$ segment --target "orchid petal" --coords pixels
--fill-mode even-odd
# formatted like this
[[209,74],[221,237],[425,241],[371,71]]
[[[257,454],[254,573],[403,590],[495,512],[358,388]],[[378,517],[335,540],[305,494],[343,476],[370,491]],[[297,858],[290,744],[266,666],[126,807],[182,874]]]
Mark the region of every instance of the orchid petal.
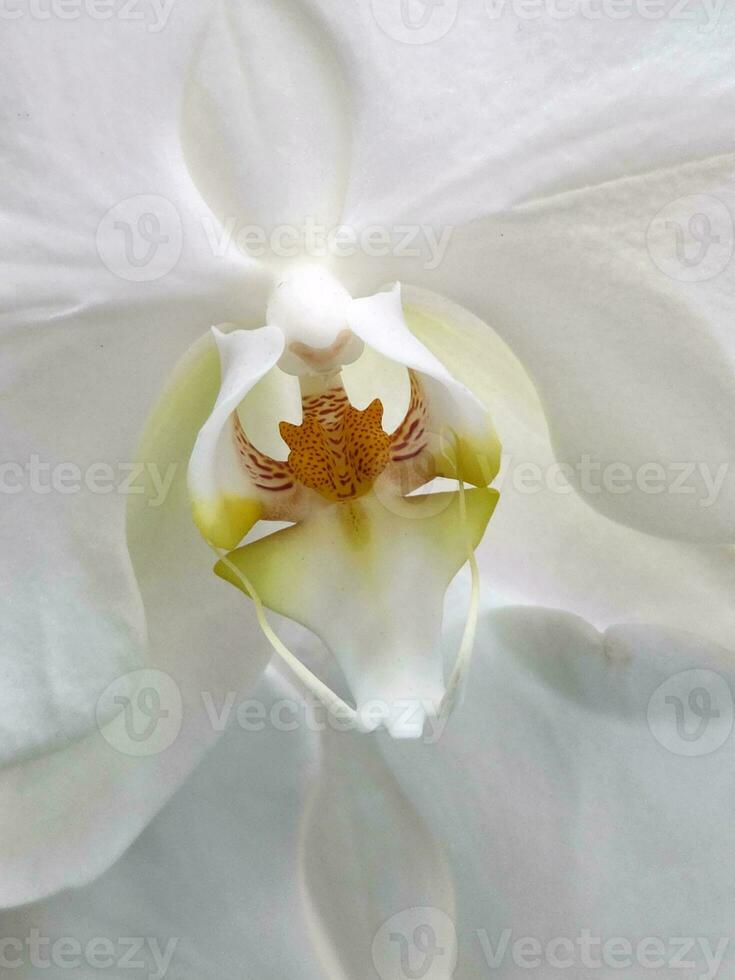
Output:
[[730,549],[668,541],[639,532],[600,515],[575,494],[554,456],[543,408],[530,377],[514,353],[490,326],[448,300],[423,290],[407,290],[407,322],[427,347],[490,408],[503,443],[504,464],[496,481],[501,497],[478,557],[488,596],[498,605],[525,603],[563,608],[580,615],[601,629],[624,619],[658,623],[702,634],[713,642],[727,645],[735,630],[735,610],[729,598],[735,588],[735,563]]
[[445,692],[439,643],[443,597],[451,579],[467,559],[469,548],[477,546],[497,500],[495,490],[479,489],[466,492],[466,518],[462,522],[458,493],[434,494],[395,500],[367,495],[348,504],[340,503],[319,509],[307,521],[268,536],[234,551],[214,569],[220,576],[248,593],[236,570],[244,575],[266,606],[308,627],[318,635],[340,662],[356,700],[358,712],[372,712],[372,728],[384,722],[395,736],[419,736],[426,716],[438,711]]
[[[542,950],[553,937],[568,937],[574,945],[582,929],[603,940],[626,936],[634,947],[639,937],[660,936],[673,957],[678,936],[729,937],[735,852],[730,846],[712,848],[711,841],[726,841],[733,802],[732,784],[720,776],[733,762],[733,655],[692,635],[640,626],[617,626],[601,635],[582,620],[559,611],[535,609],[504,609],[486,617],[465,704],[432,744],[381,742],[387,762],[434,835],[450,856],[457,893],[456,929],[459,936],[459,980],[485,974],[504,930],[513,928],[512,942],[521,935],[538,937]],[[710,714],[706,725],[688,705],[687,696],[698,689]],[[446,797],[463,800],[463,805],[447,809]],[[502,962],[514,976],[509,948]],[[703,964],[704,949],[695,949],[696,965]],[[729,965],[735,953],[724,944]],[[681,726],[677,720],[677,702],[683,712]]]
[[189,169],[205,200],[231,237],[244,246],[272,259],[297,257],[301,252],[306,219],[318,227],[332,228],[340,218],[348,162],[348,119],[340,68],[321,26],[303,5],[255,1],[244,7],[235,4],[223,5],[216,11],[189,80],[182,122],[182,145]]
[[218,547],[233,548],[264,513],[259,491],[243,466],[236,444],[236,411],[248,392],[275,366],[283,351],[284,343],[283,336],[277,328],[267,326],[253,331],[236,330],[228,335],[213,327],[213,335],[220,355],[222,379],[218,396],[211,414],[198,435],[189,465],[189,486],[194,512],[194,518],[204,537]]
[[428,402],[428,429],[434,436],[433,453],[436,465],[436,475],[461,479],[476,486],[486,486],[497,473],[500,455],[500,446],[485,408],[466,386],[456,380],[441,362],[418,339],[406,325],[401,300],[401,285],[396,283],[391,290],[353,301],[348,316],[349,327],[367,344],[384,356],[419,373],[421,390]]
[[[376,223],[395,232],[405,229],[422,253],[418,261],[398,254],[369,265],[362,256],[344,263],[343,277],[353,291],[368,292],[390,276],[445,294],[496,326],[537,382],[548,415],[558,459],[574,466],[587,456],[600,465],[694,467],[689,492],[660,498],[638,491],[622,496],[584,492],[587,503],[618,521],[661,536],[702,541],[734,540],[733,418],[735,401],[732,349],[732,154],[720,120],[735,104],[735,86],[729,68],[735,13],[722,5],[698,12],[704,22],[697,31],[674,0],[659,5],[654,18],[642,5],[630,5],[625,17],[596,19],[588,4],[571,4],[563,19],[541,5],[529,16],[511,4],[449,4],[426,6],[426,32],[402,28],[398,5],[378,0],[354,19],[324,0],[340,39],[350,52],[349,83],[357,94],[355,162],[343,219],[360,233]],[[413,85],[390,84],[396,52]],[[399,148],[377,137],[388,124],[401,134]],[[712,506],[699,506],[723,472],[724,481]]]
[[[127,530],[130,555],[146,612],[147,658],[138,670],[114,680],[100,704],[94,732],[59,751],[4,769],[0,775],[0,905],[15,905],[35,900],[62,888],[86,884],[107,869],[124,851],[185,778],[219,734],[208,713],[206,695],[218,704],[230,690],[246,691],[267,663],[268,649],[251,623],[248,643],[247,613],[210,573],[210,552],[193,524],[186,484],[186,467],[195,439],[215,400],[219,379],[216,350],[207,336],[183,360],[149,422],[139,457],[148,464],[144,493],[130,497]],[[163,715],[147,714],[146,701],[136,710],[138,694],[151,693]],[[174,473],[166,494],[155,493],[153,475]],[[130,705],[133,736],[128,736],[126,709],[114,705]]]
[[[727,202],[732,160],[723,160],[677,173],[654,174],[539,202],[501,219],[482,221],[455,234],[440,271],[422,280],[495,325],[536,383],[549,423],[557,459],[578,474],[586,459],[601,472],[596,480],[574,475],[577,488],[589,505],[618,521],[661,536],[720,543],[735,540],[735,475],[730,464],[735,454],[735,378],[729,325],[732,309],[727,268],[721,272],[722,282],[688,284],[662,272],[653,261],[660,249],[675,256],[675,233],[664,243],[652,242],[646,232],[659,211],[676,198],[685,198],[676,220],[687,223],[687,207],[707,213],[714,198],[696,198],[706,188]],[[635,478],[630,492],[619,493],[602,483],[602,473],[630,468]],[[651,493],[637,475],[664,467],[667,492]],[[733,224],[723,203],[725,218],[711,218],[721,242],[733,241]]]
[[184,314],[175,303],[168,310],[152,303],[145,315],[114,300],[106,307],[35,327],[9,324],[3,335],[2,381],[5,425],[3,474],[12,492],[3,495],[2,584],[9,601],[0,626],[4,682],[0,694],[0,756],[6,764],[49,749],[63,748],[96,727],[95,708],[100,693],[117,675],[146,665],[145,613],[125,542],[125,507],[131,497],[144,496],[154,510],[166,493],[170,472],[154,469],[159,485],[145,484],[157,461],[136,458],[136,445],[148,411],[179,354],[199,335],[213,302],[190,299]]
[[[304,904],[298,870],[302,854],[302,816],[313,787],[313,775],[319,764],[319,736],[298,711],[299,697],[291,686],[268,672],[255,689],[229,700],[221,693],[212,696],[212,721],[225,731],[205,761],[113,868],[92,884],[25,907],[0,913],[0,935],[25,940],[36,930],[41,937],[64,937],[80,945],[79,957],[52,954],[52,946],[41,944],[38,960],[26,944],[20,965],[7,971],[24,980],[42,974],[52,980],[70,976],[84,980],[106,974],[142,977],[208,977],[234,980],[246,974],[265,980],[298,977],[302,980],[322,980],[325,974]],[[16,962],[13,940],[3,946],[3,965]]]
[[[312,940],[318,944],[330,975],[356,978],[398,975],[386,972],[400,952],[396,933],[411,932],[413,916],[429,910],[434,925],[444,926],[454,918],[454,889],[447,858],[384,763],[373,739],[328,728],[323,732],[321,767],[313,795],[303,817],[304,841],[302,872],[312,920]],[[451,962],[457,951],[450,946],[455,935],[441,930],[437,940],[450,948],[443,949],[443,962]],[[435,968],[427,977],[443,977]]]
[[389,0],[375,0],[353,9],[336,0],[313,0],[341,46],[355,119],[352,170],[343,220],[357,229],[378,225],[402,236],[414,228],[413,247],[424,230],[436,236],[484,214],[500,213],[528,200],[729,153],[732,147],[721,120],[735,109],[731,48],[735,30],[735,12],[722,2],[683,9],[679,0],[610,6],[573,1],[565,5],[546,3],[459,2],[402,4]]
[[[269,278],[252,262],[213,254],[200,225],[202,204],[176,151],[175,110],[183,73],[206,11],[192,8],[176,13],[177,30],[161,35],[170,6],[156,19],[151,11],[125,22],[82,16],[42,24],[26,10],[3,35],[4,59],[13,65],[0,96],[14,123],[2,136],[9,169],[0,191],[6,273],[0,325],[0,385],[3,403],[3,475],[10,492],[3,495],[1,582],[7,600],[0,630],[3,683],[0,687],[0,761],[8,766],[50,750],[62,750],[97,729],[96,706],[100,694],[115,677],[147,665],[146,617],[125,541],[125,509],[130,496],[147,493],[135,452],[145,418],[177,360],[212,320],[262,321]],[[144,217],[144,230],[154,232],[152,242],[137,232]],[[152,70],[138,71],[141,57]]]

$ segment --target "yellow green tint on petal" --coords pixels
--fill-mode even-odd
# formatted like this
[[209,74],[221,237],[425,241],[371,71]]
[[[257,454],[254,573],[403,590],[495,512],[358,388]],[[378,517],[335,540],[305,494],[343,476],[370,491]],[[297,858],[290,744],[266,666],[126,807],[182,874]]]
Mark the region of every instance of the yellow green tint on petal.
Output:
[[236,546],[262,516],[263,512],[262,504],[257,500],[230,494],[223,494],[219,497],[210,501],[192,500],[193,519],[205,539],[217,547],[229,550]]
[[436,476],[456,479],[477,487],[487,487],[499,472],[501,453],[501,445],[493,430],[489,430],[482,438],[450,432],[446,437],[440,433],[441,450],[434,455]]
[[[187,464],[199,431],[209,415],[216,400],[220,384],[220,367],[219,356],[210,334],[206,333],[190,348],[177,365],[170,380],[148,418],[141,438],[136,463],[142,470],[138,484],[143,484],[143,492],[129,496],[127,514],[129,533],[146,534],[152,523],[160,523],[162,512],[169,509],[169,505],[178,507],[187,498],[186,479]],[[168,495],[161,506],[157,506],[159,490],[153,477],[154,473],[160,479],[170,465],[176,468],[175,476]]]
[[[486,349],[467,343],[467,337],[442,320],[414,307],[404,306],[404,315],[408,327],[417,337],[445,366],[455,379],[464,383],[489,410],[492,400],[490,382],[493,365]],[[488,416],[482,432],[450,430],[440,431],[441,451],[435,455],[436,475],[461,480],[477,487],[488,486],[500,469],[502,446]],[[488,330],[487,344],[491,340]]]
[[[335,606],[339,606],[341,615],[352,604],[360,607],[361,616],[373,609],[378,618],[390,608],[390,593],[409,588],[430,604],[442,598],[423,595],[421,576],[430,561],[432,578],[441,582],[442,592],[467,559],[469,546],[474,549],[480,542],[498,499],[497,491],[488,488],[465,491],[465,514],[463,519],[458,492],[423,495],[402,499],[397,511],[373,495],[323,508],[304,523],[284,529],[229,553],[228,559],[253,585],[265,606],[305,625],[324,638]],[[215,573],[246,593],[240,580],[222,561],[215,566]],[[401,589],[393,588],[401,578]]]
[[[165,474],[169,466],[176,465],[176,474],[170,496],[175,496],[177,507],[186,492],[186,469],[198,432],[211,413],[220,388],[220,357],[208,332],[184,356],[148,419],[141,442],[138,457],[142,470],[139,482],[144,481],[144,493],[130,496],[128,511],[129,534],[137,533],[137,528],[148,527],[150,520],[161,520],[161,509],[152,505],[158,491],[151,473]],[[261,504],[257,501],[230,495],[210,501],[191,501],[194,521],[204,537],[218,547],[229,549],[235,547],[260,516]]]

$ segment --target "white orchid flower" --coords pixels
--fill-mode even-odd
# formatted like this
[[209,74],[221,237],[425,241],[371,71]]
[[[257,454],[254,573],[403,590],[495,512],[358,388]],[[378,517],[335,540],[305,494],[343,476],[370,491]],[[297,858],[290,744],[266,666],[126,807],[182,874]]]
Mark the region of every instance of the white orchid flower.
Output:
[[[120,857],[217,738],[232,693],[266,704],[301,696],[272,668],[255,688],[271,652],[249,603],[212,573],[212,556],[198,526],[267,605],[310,626],[329,646],[347,682],[296,633],[291,644],[316,673],[362,706],[372,699],[442,699],[444,683],[435,643],[443,588],[479,538],[490,509],[498,438],[511,468],[478,558],[487,593],[481,638],[466,701],[436,745],[310,730],[231,733],[113,870],[85,890],[7,913],[2,935],[25,940],[33,930],[77,937],[90,972],[89,938],[139,934],[166,942],[183,934],[175,969],[240,974],[245,959],[258,975],[381,976],[417,927],[431,926],[445,952],[437,975],[471,977],[488,965],[478,929],[493,943],[507,925],[544,941],[590,929],[610,938],[723,933],[730,854],[709,854],[700,842],[725,840],[727,736],[700,760],[687,757],[645,717],[649,700],[672,675],[701,670],[731,685],[734,453],[730,267],[732,155],[723,121],[732,106],[730,11],[713,23],[680,22],[666,3],[661,17],[591,18],[580,8],[531,20],[489,5],[446,6],[441,36],[411,34],[391,1],[305,3],[175,6],[169,21],[17,16],[8,35],[9,178],[2,189],[14,296],[4,317],[4,577],[0,902],[14,907],[93,880]],[[309,413],[292,391],[326,352],[357,413],[379,398],[386,414],[372,409],[367,468],[344,446],[328,479],[345,476],[381,545],[370,568],[390,571],[367,594],[411,659],[405,665],[365,654],[365,622],[347,623],[356,605],[331,601],[350,552],[334,545],[337,507],[298,448]],[[411,371],[441,451],[430,462],[480,490],[457,488],[451,506],[410,522],[408,485],[384,453],[411,409]],[[176,691],[157,751],[120,752],[121,709],[167,677]],[[434,586],[430,602],[397,619],[393,526],[412,539],[399,558]],[[258,467],[289,461],[293,487],[266,492],[232,454],[238,421]],[[303,230],[347,228],[361,245],[304,266]],[[315,571],[309,595],[285,592],[297,573],[276,542],[306,540]],[[298,522],[231,555],[252,518],[277,516]],[[253,228],[270,244],[283,227],[299,231],[296,254],[280,264],[273,247],[254,257]],[[463,440],[477,460],[475,411],[487,466],[477,481],[464,469]],[[364,255],[374,229],[388,231],[389,251],[415,254]],[[277,949],[272,919],[283,912],[290,941]],[[452,548],[424,532],[451,521]],[[418,907],[436,910],[430,921],[391,917]],[[525,493],[515,465],[542,479]],[[673,893],[685,882],[693,897],[687,909]],[[365,385],[359,360],[381,365]],[[239,360],[242,349],[261,342],[261,356]],[[547,936],[538,907],[555,914]],[[390,712],[375,719],[400,734]],[[30,963],[13,942],[3,953]]]

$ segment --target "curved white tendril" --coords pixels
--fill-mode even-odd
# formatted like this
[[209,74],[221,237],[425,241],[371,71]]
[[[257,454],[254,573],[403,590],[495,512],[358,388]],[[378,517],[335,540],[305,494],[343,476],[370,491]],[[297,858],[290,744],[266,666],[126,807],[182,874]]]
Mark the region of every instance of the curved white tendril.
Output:
[[464,485],[461,478],[458,482],[460,522],[465,533],[471,579],[470,599],[464,628],[460,645],[453,670],[448,681],[446,691],[440,706],[439,717],[446,720],[463,696],[464,686],[474,650],[479,610],[480,578],[478,565],[469,535],[469,529],[466,517],[466,502]]

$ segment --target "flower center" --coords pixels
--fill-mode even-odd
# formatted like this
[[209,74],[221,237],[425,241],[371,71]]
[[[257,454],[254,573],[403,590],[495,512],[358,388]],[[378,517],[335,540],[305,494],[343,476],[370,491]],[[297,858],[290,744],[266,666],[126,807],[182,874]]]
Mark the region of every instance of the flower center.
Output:
[[291,471],[298,481],[331,501],[342,501],[361,496],[370,490],[374,481],[388,465],[391,459],[391,438],[382,428],[383,405],[379,399],[374,400],[362,411],[351,405],[341,383],[335,383],[321,393],[303,397],[303,422],[298,425],[282,421],[279,426],[281,435],[291,451],[287,460]]
[[397,428],[389,434],[382,428],[383,404],[377,397],[362,411],[350,403],[338,372],[326,378],[302,378],[302,421],[299,425],[283,421],[279,423],[280,434],[290,451],[288,459],[275,459],[258,450],[245,433],[237,412],[233,413],[233,440],[238,459],[257,490],[266,492],[271,519],[290,520],[289,495],[300,487],[311,489],[330,502],[349,501],[370,491],[376,479],[385,473],[390,492],[404,496],[437,476],[435,456],[429,451],[428,408],[416,373],[410,372],[411,395],[407,412]]

